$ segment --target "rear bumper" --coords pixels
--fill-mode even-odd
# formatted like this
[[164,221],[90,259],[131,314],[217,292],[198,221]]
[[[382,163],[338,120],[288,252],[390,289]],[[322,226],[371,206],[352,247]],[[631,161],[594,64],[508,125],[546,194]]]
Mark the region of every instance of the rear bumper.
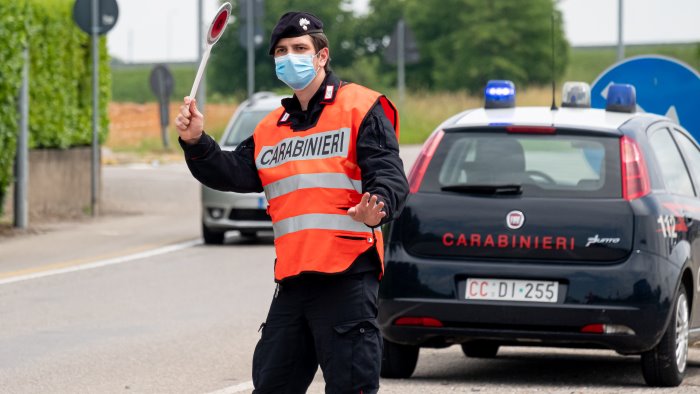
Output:
[[[379,314],[378,319],[384,336],[392,342],[429,347],[436,347],[476,340],[493,340],[506,344],[608,348],[624,353],[639,353],[650,349],[658,343],[669,320],[673,300],[680,278],[680,268],[657,256],[643,253],[634,253],[623,263],[605,266],[560,264],[507,263],[476,261],[447,261],[418,259],[405,253],[401,248],[392,245],[387,252],[385,276],[380,289]],[[467,300],[462,293],[467,277],[515,279],[552,280],[559,282],[559,298],[557,303]],[[591,324],[621,325],[631,328],[635,334],[602,334],[582,333],[581,328]],[[435,318],[442,322],[443,327],[398,326],[393,323],[402,316]]]

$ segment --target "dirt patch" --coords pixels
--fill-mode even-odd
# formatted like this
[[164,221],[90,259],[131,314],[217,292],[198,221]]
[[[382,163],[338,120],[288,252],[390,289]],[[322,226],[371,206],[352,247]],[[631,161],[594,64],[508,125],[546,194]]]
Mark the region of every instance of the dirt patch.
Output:
[[[138,104],[134,103],[121,103],[111,102],[109,106],[110,130],[108,138],[105,145],[110,148],[120,148],[137,147],[143,144],[144,139],[149,139],[157,141],[161,140],[161,133],[159,107],[157,103]],[[220,131],[224,128],[237,106],[236,104],[207,104],[205,108],[205,125],[207,130]],[[179,103],[170,103],[170,131],[175,130],[173,121],[179,111]]]

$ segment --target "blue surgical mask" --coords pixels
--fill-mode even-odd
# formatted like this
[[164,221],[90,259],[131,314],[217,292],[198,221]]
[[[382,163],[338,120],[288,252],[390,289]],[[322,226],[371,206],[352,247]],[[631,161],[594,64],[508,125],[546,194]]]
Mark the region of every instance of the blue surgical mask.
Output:
[[313,58],[317,55],[305,54],[289,54],[275,58],[276,72],[277,77],[295,91],[302,90],[308,86],[317,75],[317,71],[313,65]]

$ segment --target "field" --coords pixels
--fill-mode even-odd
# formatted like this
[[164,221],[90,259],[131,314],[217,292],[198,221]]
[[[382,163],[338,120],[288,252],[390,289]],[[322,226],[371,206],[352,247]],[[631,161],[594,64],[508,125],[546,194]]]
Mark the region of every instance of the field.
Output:
[[[104,145],[112,152],[104,158],[106,163],[114,163],[122,161],[131,161],[137,158],[147,161],[164,159],[169,160],[182,158],[182,153],[177,141],[177,134],[174,127],[173,121],[179,110],[180,102],[173,102],[170,106],[171,121],[169,128],[169,149],[164,148],[161,133],[160,121],[158,105],[154,103],[141,104],[137,103],[121,103],[113,102],[109,104],[110,130],[108,138]],[[236,104],[220,104],[208,104],[205,109],[205,129],[209,133],[218,138],[235,110]]]
[[[148,81],[151,65],[131,66],[121,66],[113,68],[113,102],[110,106],[110,134],[106,146],[116,152],[129,152],[157,154],[169,153],[163,149],[158,121],[158,113]],[[408,92],[404,102],[399,104],[396,92],[391,90],[384,91],[399,107],[401,118],[401,143],[413,144],[422,143],[437,125],[448,117],[465,109],[479,107],[483,104],[481,98],[468,96],[464,93],[424,92]],[[572,48],[568,70],[564,79],[592,82],[599,74],[615,62],[616,50],[613,46],[590,48]],[[700,55],[697,44],[627,46],[625,52],[627,56],[654,54],[673,57],[683,61],[692,67],[700,70]],[[235,98],[225,98],[209,95],[206,116],[206,130],[216,136],[220,135],[237,104]],[[196,70],[194,64],[178,64],[170,66],[175,79],[175,90],[172,96],[173,103],[179,103],[182,97],[188,94]],[[517,105],[549,105],[551,101],[551,87],[532,87],[518,91]],[[180,155],[174,130],[171,124],[171,154]],[[178,104],[173,104],[171,108],[172,119],[176,113]],[[557,102],[559,102],[560,84],[557,88]]]
[[[119,102],[127,102],[144,103],[157,100],[156,96],[152,93],[149,80],[150,74],[154,65],[112,65],[112,101]],[[170,100],[180,100],[185,96],[189,94],[196,72],[196,64],[190,63],[184,63],[180,64],[171,64],[167,66],[173,75],[174,83],[174,90]]]

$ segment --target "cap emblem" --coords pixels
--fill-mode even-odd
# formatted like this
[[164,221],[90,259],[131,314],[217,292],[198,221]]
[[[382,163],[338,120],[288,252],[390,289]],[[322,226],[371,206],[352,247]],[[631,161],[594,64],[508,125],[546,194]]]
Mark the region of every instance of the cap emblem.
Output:
[[310,21],[309,20],[305,18],[301,18],[299,21],[299,24],[305,31],[308,30],[308,25],[310,25]]

